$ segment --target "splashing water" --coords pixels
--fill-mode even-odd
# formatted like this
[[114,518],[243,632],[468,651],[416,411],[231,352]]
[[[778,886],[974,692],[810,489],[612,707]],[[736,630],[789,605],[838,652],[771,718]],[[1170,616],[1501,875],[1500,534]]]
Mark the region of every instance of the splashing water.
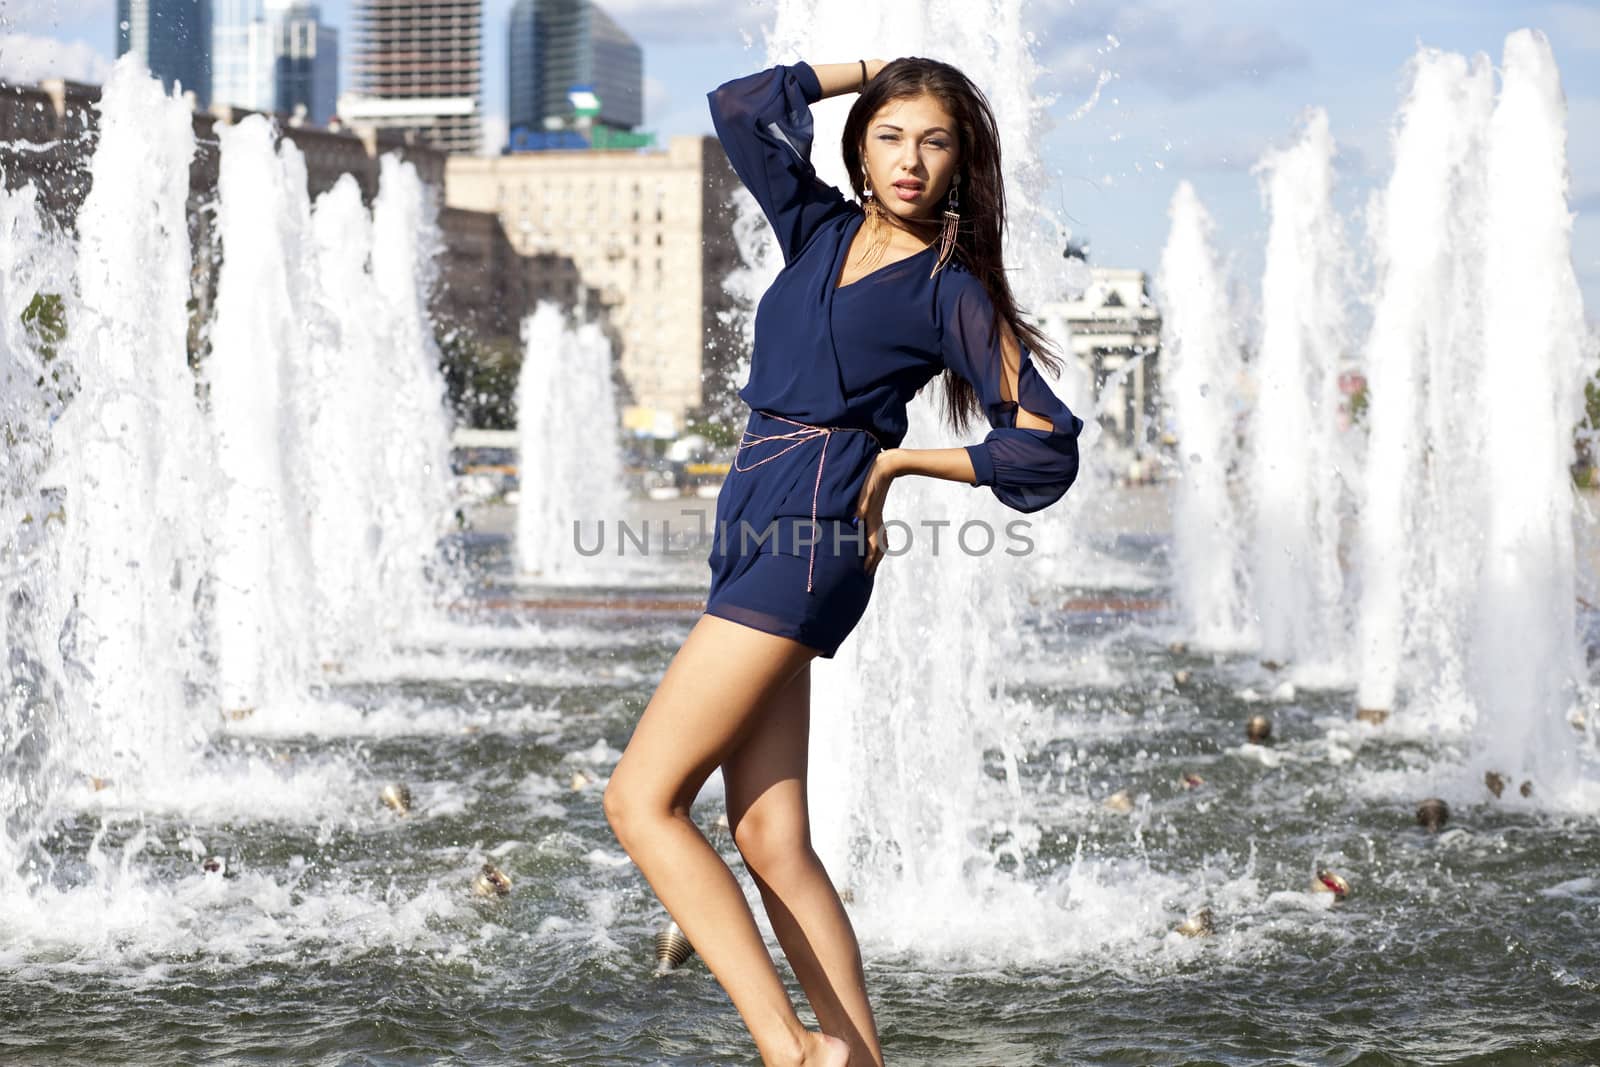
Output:
[[50,743],[62,699],[51,634],[42,626],[39,606],[47,601],[50,527],[58,524],[57,502],[44,492],[43,477],[50,455],[50,422],[60,411],[61,361],[53,359],[67,312],[74,311],[70,270],[59,236],[41,213],[33,186],[6,190],[0,180],[0,443],[4,448],[0,468],[0,686],[0,895],[15,891],[15,879],[27,860],[37,855],[43,814],[59,784]]
[[[271,247],[304,331],[278,406],[289,433],[279,461],[303,481],[312,614],[345,607],[350,633],[318,617],[300,649],[370,656],[359,679],[342,674],[193,743],[194,726],[216,721],[215,664],[200,655],[178,704],[113,708],[115,723],[85,713],[80,678],[56,647],[59,619],[7,611],[0,728],[0,972],[13,995],[0,1011],[9,1046],[54,1059],[251,1058],[267,1047],[296,1062],[371,1056],[374,1048],[449,1048],[474,1062],[656,1062],[748,1059],[748,1039],[722,993],[695,962],[641,996],[659,904],[614,844],[595,784],[568,787],[575,770],[605,774],[695,613],[485,608],[495,625],[426,624],[390,645],[397,620],[365,618],[426,600],[439,487],[414,492],[406,481],[431,462],[396,407],[435,413],[425,323],[388,324],[396,306],[418,311],[427,273],[392,261],[428,247],[426,197],[396,186],[378,227],[419,227],[381,242],[348,182],[312,212],[285,187]],[[1403,1062],[1483,1053],[1582,1059],[1593,1035],[1575,1023],[1594,995],[1595,948],[1570,930],[1596,901],[1594,844],[1577,820],[1502,801],[1448,771],[1455,741],[1405,735],[1403,745],[1348,719],[1346,691],[1273,698],[1274,745],[1238,746],[1238,721],[1266,703],[1235,692],[1255,664],[1165,650],[1165,619],[1111,607],[1064,609],[1062,581],[1111,586],[1104,574],[1031,556],[968,556],[954,543],[964,519],[1013,519],[985,493],[925,478],[896,488],[904,518],[948,519],[937,558],[921,525],[911,554],[883,562],[874,609],[835,661],[816,664],[811,792],[818,844],[852,901],[889,1057],[1016,1065],[1094,1059],[1180,1060],[1225,1045],[1237,1059],[1314,1059],[1332,1043]],[[779,26],[801,56],[907,48],[955,57],[1001,103],[1015,201],[1044,200],[1025,179],[1034,75],[1010,4],[916,8],[925,39],[906,40],[902,22],[837,4],[790,4]],[[69,281],[99,268],[30,219],[25,194],[1,193],[0,372],[37,385],[39,369],[89,355],[94,321]],[[50,558],[67,540],[57,518],[15,526],[46,488],[82,489],[37,471],[86,469],[71,383],[65,412],[48,389],[0,394],[2,418],[33,444],[0,467],[0,584],[8,599],[68,596]],[[1553,156],[1510,141],[1526,203],[1488,228],[1512,261],[1552,283],[1546,304],[1491,305],[1469,280],[1450,283],[1548,345],[1533,400],[1494,413],[1534,430],[1569,419],[1560,223]],[[143,273],[124,279],[141,307],[102,301],[150,360],[175,303],[159,281],[182,246],[132,211],[100,217],[101,234],[144,239]],[[1508,79],[1533,87],[1505,123],[1550,150],[1552,98],[1536,52],[1508,55]],[[39,292],[62,294],[68,331],[54,360],[11,313]],[[76,744],[116,732],[130,746],[103,792],[66,777],[100,749]],[[1406,833],[1411,798],[1435,786],[1456,811],[1446,834]],[[482,903],[466,888],[487,848],[516,882],[510,899]],[[1349,991],[1378,981],[1406,1027],[1349,1017]],[[112,578],[159,620],[171,588],[132,567]],[[1322,862],[1349,874],[1356,894],[1339,907],[1302,889]],[[162,426],[201,426],[191,379],[182,374]],[[178,180],[189,158],[160,145],[141,197]],[[912,446],[947,444],[929,395],[913,407]],[[1216,936],[1189,942],[1170,927],[1199,903],[1216,908]],[[417,803],[404,819],[377,804],[378,782],[408,780]],[[136,174],[131,144],[111,136],[111,198]],[[1133,525],[1139,567],[1161,573],[1159,536]],[[291,184],[292,155],[267,151],[258,179]],[[1535,530],[1509,558],[1535,561],[1561,549]],[[1044,267],[1017,276],[1024,307],[1055,280]],[[196,578],[186,621],[209,623],[210,583]],[[107,431],[138,471],[163,453]],[[178,469],[220,493],[208,450]],[[1012,228],[1016,264],[1050,231],[1045,227]],[[1485,731],[1542,713],[1507,706],[1481,715]],[[1434,405],[1440,347],[1429,351],[1419,407]],[[1541,783],[1534,804],[1593,811]],[[202,874],[199,857],[225,855],[233,877]],[[1332,1020],[1309,1036],[1280,1025],[1285,1018]],[[1414,699],[1415,658],[1403,659],[1399,686]],[[1438,1011],[1441,973],[1461,1011]],[[160,94],[137,96],[147,115],[163,116]],[[1096,802],[1125,790],[1125,812]],[[152,650],[159,667],[189,654]]]

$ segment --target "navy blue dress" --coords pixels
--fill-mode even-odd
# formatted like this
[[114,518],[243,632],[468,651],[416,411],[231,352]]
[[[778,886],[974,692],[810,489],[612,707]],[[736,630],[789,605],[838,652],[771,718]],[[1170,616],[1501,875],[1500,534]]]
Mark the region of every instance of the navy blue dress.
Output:
[[[907,405],[922,386],[948,368],[972,383],[992,429],[983,442],[966,446],[977,480],[1015,511],[1034,512],[1060,499],[1077,477],[1080,421],[1048,387],[1020,344],[1020,361],[1007,373],[992,303],[983,285],[955,255],[935,276],[936,245],[879,268],[842,288],[836,288],[852,239],[866,218],[860,206],[817,176],[809,158],[814,129],[809,105],[821,99],[820,83],[809,64],[798,61],[729,81],[707,95],[715,131],[736,173],[758,202],[780,242],[784,266],[757,305],[750,377],[738,394],[751,409],[745,434],[717,500],[710,557],[712,579],[705,612],[801,642],[829,659],[860,619],[871,596],[874,577],[865,571],[866,536],[853,522],[861,489],[878,450],[898,447],[908,430]],[[1018,405],[1051,421],[1050,431],[1014,425]]]

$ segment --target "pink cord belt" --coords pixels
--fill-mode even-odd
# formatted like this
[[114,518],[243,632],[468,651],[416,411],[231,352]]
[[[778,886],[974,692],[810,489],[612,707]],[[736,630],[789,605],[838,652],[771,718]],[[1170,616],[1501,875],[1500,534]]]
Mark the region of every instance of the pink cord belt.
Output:
[[[811,519],[813,537],[808,565],[807,592],[812,593],[817,532],[816,527],[819,494],[827,451],[828,438],[835,432],[864,432],[882,447],[875,434],[863,428],[815,426],[758,409],[755,412],[765,418],[781,421],[798,428],[789,432],[765,435],[755,434],[746,429],[734,456],[734,467],[741,472],[751,470],[765,463],[778,458],[807,442],[820,437],[822,441],[813,494]],[[739,455],[748,447],[776,441],[791,441],[788,446],[773,454],[746,466],[740,466]]]

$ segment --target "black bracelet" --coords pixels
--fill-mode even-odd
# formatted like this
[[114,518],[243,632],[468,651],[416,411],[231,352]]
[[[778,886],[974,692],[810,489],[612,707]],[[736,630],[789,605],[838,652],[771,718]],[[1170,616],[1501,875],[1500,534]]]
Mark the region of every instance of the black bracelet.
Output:
[[864,59],[860,59],[861,68],[862,72],[861,89],[865,88],[867,81],[867,76],[866,67]]

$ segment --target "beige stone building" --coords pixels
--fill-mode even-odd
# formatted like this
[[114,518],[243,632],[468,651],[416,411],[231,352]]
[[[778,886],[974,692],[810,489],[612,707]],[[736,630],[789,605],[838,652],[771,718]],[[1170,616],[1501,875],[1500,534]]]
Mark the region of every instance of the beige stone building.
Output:
[[1159,364],[1161,317],[1150,296],[1147,275],[1139,269],[1090,267],[1091,284],[1075,299],[1043,304],[1039,316],[1065,323],[1070,330],[1072,353],[1089,375],[1103,427],[1115,442],[1137,451],[1151,442],[1159,399]]
[[[625,426],[634,432],[668,437],[681,431],[685,419],[716,410],[724,399],[726,368],[738,349],[726,311],[732,307],[720,284],[736,262],[727,203],[737,180],[715,138],[678,135],[662,150],[549,150],[488,157],[453,156],[447,161],[446,196],[448,206],[497,213],[512,247],[523,256],[556,255],[573,261],[582,280],[575,292],[597,294],[600,306],[583,309],[589,317],[607,316],[620,341],[619,364],[633,402],[623,413]],[[530,279],[530,297],[544,286]]]

